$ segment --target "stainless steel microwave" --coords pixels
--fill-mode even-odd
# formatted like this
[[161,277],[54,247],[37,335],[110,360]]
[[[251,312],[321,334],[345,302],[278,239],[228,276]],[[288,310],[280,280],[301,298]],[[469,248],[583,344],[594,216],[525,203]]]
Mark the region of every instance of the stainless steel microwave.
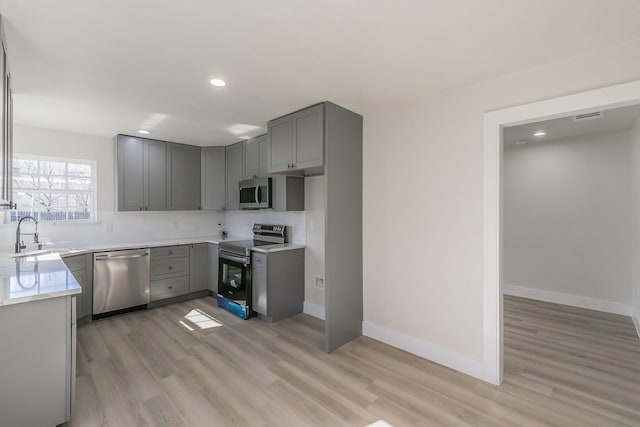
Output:
[[239,185],[240,197],[240,209],[267,209],[272,207],[272,189],[271,178],[260,178],[254,179],[240,181]]

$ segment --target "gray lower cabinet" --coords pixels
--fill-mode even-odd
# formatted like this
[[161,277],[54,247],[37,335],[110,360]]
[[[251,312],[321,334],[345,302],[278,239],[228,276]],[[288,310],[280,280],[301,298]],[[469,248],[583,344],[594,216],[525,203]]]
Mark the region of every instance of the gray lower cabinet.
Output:
[[214,243],[208,243],[209,268],[208,281],[209,285],[208,289],[215,295],[218,290],[218,259],[219,245]]
[[202,209],[221,211],[225,209],[226,205],[226,166],[225,147],[204,147],[201,153],[202,195],[201,197]]
[[189,260],[189,245],[180,245],[178,246],[172,246],[151,248],[150,271],[150,302],[158,301],[163,299],[185,295],[189,293],[189,273],[190,269]]
[[145,139],[123,135],[117,135],[116,140],[117,190],[117,206],[119,211],[166,210],[167,150],[165,142]]
[[70,420],[74,410],[76,375],[76,345],[75,296],[59,297],[0,307],[0,388],[0,426],[55,426]]
[[167,210],[201,210],[201,151],[200,147],[181,144],[167,143],[167,173],[166,177],[167,193]]
[[93,294],[93,257],[91,253],[86,254],[63,257],[63,261],[82,289],[82,293],[76,296],[76,313],[77,319],[81,319],[92,314]]
[[209,290],[209,245],[205,243],[204,243],[190,245],[189,266],[189,292],[191,293]]
[[252,256],[252,300],[253,310],[260,314],[269,321],[276,322],[302,312],[304,301],[304,248],[265,253],[253,251]]
[[248,140],[243,143],[243,179],[249,179],[266,177],[268,173],[267,169],[268,163],[268,143],[267,136],[266,134]]
[[226,147],[226,181],[227,189],[226,194],[226,210],[239,210],[239,183],[243,177],[243,143],[241,142]]
[[270,121],[268,125],[268,172],[273,173],[316,168],[324,166],[324,104],[318,104],[283,117]]

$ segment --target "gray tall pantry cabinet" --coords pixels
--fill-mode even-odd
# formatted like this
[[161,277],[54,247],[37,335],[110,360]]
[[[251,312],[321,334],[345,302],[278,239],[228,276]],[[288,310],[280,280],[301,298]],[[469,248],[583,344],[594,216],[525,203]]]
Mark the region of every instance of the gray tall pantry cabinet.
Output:
[[325,208],[325,328],[324,346],[326,352],[331,352],[362,334],[363,307],[362,270],[362,116],[330,102],[324,102],[273,120],[269,122],[269,171],[274,173],[301,172],[306,175],[324,173],[326,181]]

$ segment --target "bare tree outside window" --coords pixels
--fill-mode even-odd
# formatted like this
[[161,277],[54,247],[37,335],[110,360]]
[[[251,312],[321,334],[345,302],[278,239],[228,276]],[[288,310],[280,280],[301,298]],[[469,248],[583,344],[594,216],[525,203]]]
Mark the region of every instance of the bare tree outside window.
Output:
[[13,181],[14,198],[18,205],[17,211],[11,213],[11,220],[16,222],[19,217],[27,215],[33,216],[40,221],[82,221],[93,220],[95,211],[94,182],[95,167],[92,163],[65,159],[33,158],[17,155],[14,160]]

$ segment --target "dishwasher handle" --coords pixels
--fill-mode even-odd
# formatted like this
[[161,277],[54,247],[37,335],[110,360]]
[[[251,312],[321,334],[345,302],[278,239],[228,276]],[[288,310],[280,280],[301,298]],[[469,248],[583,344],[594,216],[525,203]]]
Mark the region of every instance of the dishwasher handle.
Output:
[[141,258],[150,255],[147,253],[143,253],[145,254],[129,255],[122,255],[108,256],[110,255],[104,256],[97,256],[95,257],[95,261],[116,260]]

